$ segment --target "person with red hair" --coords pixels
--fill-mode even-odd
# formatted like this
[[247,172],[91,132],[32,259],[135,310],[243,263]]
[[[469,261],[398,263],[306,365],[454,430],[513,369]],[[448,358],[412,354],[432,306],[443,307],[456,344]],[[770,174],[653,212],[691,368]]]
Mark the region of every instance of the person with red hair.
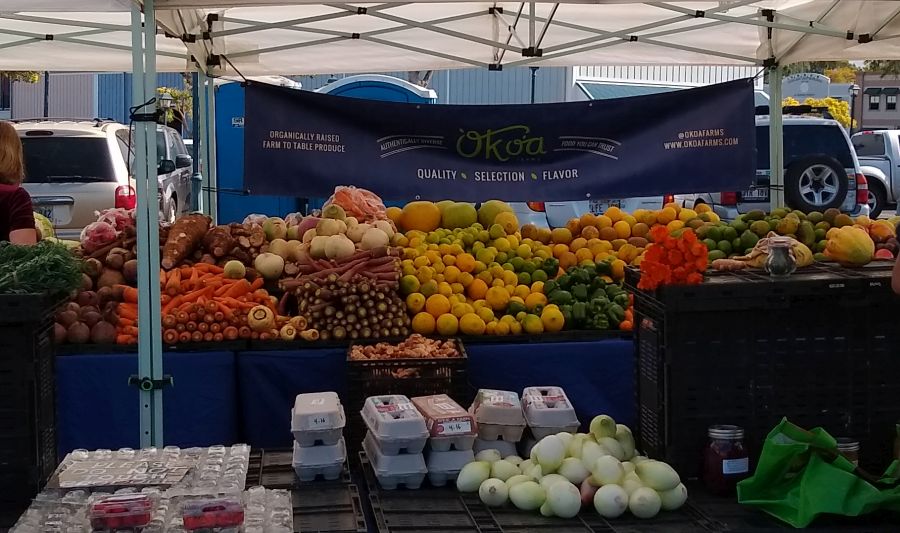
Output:
[[37,240],[31,197],[21,184],[25,176],[24,165],[23,146],[15,129],[10,122],[0,121],[0,241],[8,241],[14,244],[34,244]]

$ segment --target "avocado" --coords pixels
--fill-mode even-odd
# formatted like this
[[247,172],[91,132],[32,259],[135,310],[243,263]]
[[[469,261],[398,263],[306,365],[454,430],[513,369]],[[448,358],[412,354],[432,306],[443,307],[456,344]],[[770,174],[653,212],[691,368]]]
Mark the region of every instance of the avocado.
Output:
[[734,229],[737,235],[738,234],[742,233],[748,229],[749,225],[743,220],[736,219],[730,223],[730,227]]
[[726,255],[731,253],[735,250],[731,242],[727,240],[723,240],[718,242],[714,247],[708,249],[714,249],[716,248],[721,251]]
[[772,211],[772,216],[774,217],[783,218],[788,215],[789,211],[788,209],[782,208],[777,208]]
[[768,220],[769,230],[772,231],[776,231],[776,227],[777,228],[779,223],[782,219],[778,217],[773,217],[769,219]]
[[702,241],[704,245],[706,245],[708,250],[713,250],[717,248],[717,241],[707,238]]
[[845,214],[839,214],[834,218],[833,226],[838,228],[852,225],[853,221],[849,215]]
[[[756,235],[757,237],[761,238],[766,236],[770,230],[770,225],[766,222],[762,220],[753,222],[750,226],[749,231]],[[743,236],[746,232],[741,236]]]
[[725,259],[727,256],[726,252],[719,250],[712,250],[708,252],[708,260],[710,263],[716,260],[721,259]]
[[813,247],[816,242],[815,230],[812,224],[808,221],[805,220],[801,222],[796,234],[799,241],[809,247]]
[[826,248],[827,242],[826,240],[821,240],[816,243],[815,247],[815,251],[819,253],[820,253],[824,252]]
[[733,240],[738,237],[739,233],[736,227],[727,227],[723,230],[722,239]]
[[751,230],[747,230],[742,234],[740,238],[741,244],[745,251],[752,249],[756,245],[759,240],[759,236]]
[[710,226],[704,237],[704,238],[708,238],[714,241],[722,240],[723,236],[723,228],[716,226]]
[[736,237],[732,242],[732,246],[733,250],[732,251],[734,254],[743,255],[746,251],[743,246],[741,237]]
[[816,228],[815,231],[816,240],[819,241],[824,241],[826,238],[827,233],[826,230],[820,228]]
[[761,210],[752,210],[744,215],[743,218],[744,221],[758,221],[763,219],[767,215]]
[[826,232],[830,229],[831,229],[831,224],[828,224],[830,223],[823,221],[819,221],[821,222],[815,223],[815,229],[819,230],[820,229]]
[[797,210],[795,210],[791,213],[794,214],[802,221],[807,219],[807,218],[806,214],[801,211]]
[[708,233],[712,226],[708,224],[705,224],[695,229],[695,232],[698,238],[702,240],[707,237]]
[[824,216],[823,213],[817,211],[813,211],[807,214],[807,220],[814,224],[818,224],[824,220]]

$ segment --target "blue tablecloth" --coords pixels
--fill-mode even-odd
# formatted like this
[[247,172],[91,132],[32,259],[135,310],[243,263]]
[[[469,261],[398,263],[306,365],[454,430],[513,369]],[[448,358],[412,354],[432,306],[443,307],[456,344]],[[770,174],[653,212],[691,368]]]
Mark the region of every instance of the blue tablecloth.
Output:
[[242,426],[242,440],[256,447],[289,447],[292,439],[290,431],[290,412],[297,394],[315,392],[334,391],[343,396],[346,390],[346,348],[326,348],[282,351],[257,351],[241,352],[237,354],[238,381]]
[[[564,388],[575,407],[580,420],[587,424],[596,414],[607,413],[621,423],[632,425],[635,419],[633,377],[633,343],[629,340],[614,339],[584,342],[536,343],[507,344],[503,343],[467,344],[470,383],[476,388],[494,388],[521,392],[525,386],[557,385]],[[332,390],[344,395],[346,384],[346,349],[304,350],[290,351],[241,352],[237,355],[242,423],[242,439],[256,447],[285,447],[290,445],[289,412],[296,394]]]
[[466,344],[469,360],[469,378],[475,388],[490,388],[520,392],[527,386],[561,386],[576,409],[579,420],[586,426],[597,414],[608,414],[618,422],[634,427],[636,418],[634,384],[634,346],[631,340],[612,339],[596,341],[547,343],[495,344]]
[[[95,449],[102,448],[139,447],[139,394],[137,389],[127,384],[128,376],[138,373],[138,354],[131,354],[69,355],[56,357],[58,438],[60,456],[76,448]],[[163,360],[165,373],[174,376],[175,386],[164,391],[164,438],[166,444],[184,447],[234,443],[239,440],[238,428],[239,418],[234,352],[197,352],[193,353],[165,353]]]

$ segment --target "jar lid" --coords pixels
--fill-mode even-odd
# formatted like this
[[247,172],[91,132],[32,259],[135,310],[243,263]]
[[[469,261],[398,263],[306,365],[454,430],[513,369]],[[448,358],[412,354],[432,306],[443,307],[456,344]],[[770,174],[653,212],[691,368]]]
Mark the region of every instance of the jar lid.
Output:
[[708,435],[710,438],[721,439],[728,439],[733,440],[742,439],[744,436],[744,430],[742,427],[734,425],[713,425],[708,428]]
[[844,437],[840,437],[835,439],[837,444],[838,451],[845,452],[858,452],[860,449],[860,445],[859,441],[853,438]]

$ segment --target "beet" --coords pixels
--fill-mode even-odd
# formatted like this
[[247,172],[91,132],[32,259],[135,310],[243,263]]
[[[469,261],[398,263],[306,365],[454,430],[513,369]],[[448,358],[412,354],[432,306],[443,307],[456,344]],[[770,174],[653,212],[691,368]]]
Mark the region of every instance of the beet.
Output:
[[88,327],[92,327],[98,323],[102,320],[102,315],[98,312],[91,310],[82,314],[81,319]]
[[109,323],[104,321],[99,321],[90,329],[90,339],[93,344],[114,344],[116,337],[116,327]]
[[79,315],[77,312],[70,310],[60,311],[56,316],[56,322],[64,328],[67,328],[79,320]]
[[79,313],[80,311],[80,306],[77,302],[73,301],[67,303],[64,309],[65,310],[70,310],[76,312],[74,313]]
[[111,287],[118,284],[125,284],[125,279],[121,271],[106,268],[105,267],[97,281],[97,287]]
[[95,278],[100,275],[103,267],[102,263],[98,259],[90,258],[85,260],[82,268],[83,272],[93,278]]
[[76,344],[86,344],[90,339],[91,330],[87,325],[81,322],[76,322],[69,327],[67,331],[67,339],[69,343]]
[[114,296],[112,287],[101,287],[97,292],[98,302],[101,306],[105,306],[106,303],[112,301]]
[[54,341],[57,345],[66,343],[67,339],[68,332],[67,328],[63,325],[59,323],[54,323]]
[[138,264],[137,260],[132,259],[124,263],[122,270],[123,275],[127,283],[133,286],[137,284],[138,270]]
[[90,291],[83,291],[78,294],[77,299],[78,304],[83,308],[89,306],[95,306],[98,304],[99,300],[97,293]]

